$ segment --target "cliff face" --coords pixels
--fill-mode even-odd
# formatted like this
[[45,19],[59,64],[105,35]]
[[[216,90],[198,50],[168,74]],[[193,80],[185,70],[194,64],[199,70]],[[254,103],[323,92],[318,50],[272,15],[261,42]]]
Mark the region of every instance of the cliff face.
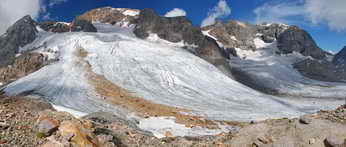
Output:
[[5,34],[0,37],[0,67],[3,67],[13,63],[16,55],[18,52],[20,47],[22,47],[34,41],[37,35],[36,22],[29,16],[25,16],[19,20],[7,30]]
[[97,22],[113,24],[117,24],[117,23],[123,26],[128,26],[135,23],[134,21],[138,16],[140,12],[140,10],[135,9],[119,8],[103,7],[105,8],[100,8],[94,9],[83,14],[84,15],[79,16],[79,19],[82,19],[87,20],[91,22]]
[[295,52],[293,51],[298,52],[305,56],[310,56],[316,59],[322,59],[326,57],[326,53],[320,49],[310,35],[305,31],[295,26],[291,26],[286,30],[278,36],[277,41],[278,39],[278,47],[281,52],[285,54]]
[[343,67],[346,65],[346,45],[340,52],[336,54],[333,60],[333,62],[336,66]]

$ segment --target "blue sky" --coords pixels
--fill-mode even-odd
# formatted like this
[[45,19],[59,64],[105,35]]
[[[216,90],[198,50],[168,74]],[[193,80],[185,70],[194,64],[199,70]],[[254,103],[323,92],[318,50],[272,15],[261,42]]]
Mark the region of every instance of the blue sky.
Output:
[[[256,23],[267,21],[272,22],[280,22],[299,26],[306,30],[310,33],[321,48],[337,52],[346,45],[346,11],[344,7],[346,6],[346,0],[225,0],[231,9],[231,14],[222,18],[224,20],[232,19]],[[163,15],[174,8],[180,8],[186,11],[188,17],[194,24],[199,26],[204,19],[208,16],[208,12],[216,6],[220,0],[32,0],[35,1],[39,1],[41,9],[37,19],[40,20],[45,16],[58,21],[71,21],[74,17],[94,8],[109,6],[114,7],[143,9],[144,8],[151,8],[160,14]],[[17,1],[15,0],[6,0],[9,1]],[[41,10],[45,7],[45,11]],[[21,2],[23,0],[16,0]]]

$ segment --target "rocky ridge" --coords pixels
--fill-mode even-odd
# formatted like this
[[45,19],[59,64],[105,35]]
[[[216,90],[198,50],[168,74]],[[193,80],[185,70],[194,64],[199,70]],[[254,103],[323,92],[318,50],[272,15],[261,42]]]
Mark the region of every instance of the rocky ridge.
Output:
[[103,7],[104,8],[100,8],[94,9],[85,13],[78,17],[80,19],[86,20],[92,22],[108,23],[113,25],[116,24],[120,25],[121,26],[128,26],[132,24],[135,24],[136,19],[137,19],[140,12],[140,10],[134,9],[123,8],[119,8]]
[[24,46],[32,42],[36,39],[38,30],[36,28],[37,23],[29,16],[25,16],[19,20],[9,28],[8,29],[5,34],[3,34],[0,38],[0,47],[1,45],[0,54],[1,57],[0,62],[0,67],[3,67],[11,64],[14,62],[16,55],[19,51],[19,48]]

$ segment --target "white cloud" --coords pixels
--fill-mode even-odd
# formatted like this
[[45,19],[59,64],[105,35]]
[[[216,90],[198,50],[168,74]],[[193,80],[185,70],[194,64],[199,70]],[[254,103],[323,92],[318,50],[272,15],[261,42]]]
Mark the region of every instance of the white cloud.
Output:
[[182,9],[178,8],[174,8],[174,9],[170,11],[165,14],[165,17],[175,17],[182,16],[186,16],[186,11]]
[[220,0],[216,6],[208,13],[208,17],[203,20],[201,25],[202,27],[214,24],[216,21],[216,19],[229,16],[231,13],[231,9],[228,5],[226,0]]
[[345,8],[346,4],[346,0],[299,0],[294,2],[280,1],[279,3],[275,3],[269,2],[255,9],[254,12],[257,16],[256,20],[258,23],[263,22],[279,22],[293,24],[302,23],[306,23],[315,25],[320,24],[327,24],[330,29],[338,31],[346,31],[346,10]]
[[68,1],[66,0],[50,0],[48,5],[50,6],[48,7],[53,7],[54,6]]
[[[30,15],[35,19],[39,17],[39,16],[43,16],[43,19],[48,19],[51,13],[47,12],[47,7],[43,1],[45,0],[0,0],[0,35],[4,33],[7,29],[10,26],[14,23],[19,19],[26,15]],[[60,4],[65,2],[68,0],[46,0],[46,2],[50,8],[58,4]]]
[[267,22],[271,23],[272,22],[276,22],[292,24],[296,20],[292,20],[288,18],[294,16],[299,16],[306,12],[304,10],[302,5],[301,5],[297,2],[288,2],[276,3],[272,3],[268,2],[270,3],[266,3],[260,7],[256,8],[254,11],[254,12],[256,15],[256,22],[258,23]]
[[40,7],[41,3],[40,0],[1,0],[0,3],[0,34],[6,33],[5,32],[9,26],[10,26],[15,22],[22,17],[26,15],[30,15],[34,18],[38,17],[40,11]]
[[327,23],[330,28],[334,30],[341,31],[345,31],[346,29],[346,1],[344,0],[306,0],[305,9],[308,17],[312,23],[316,24],[323,23],[323,22]]
[[49,12],[44,15],[42,17],[43,20],[47,20],[51,19],[51,15],[50,17],[51,14]]

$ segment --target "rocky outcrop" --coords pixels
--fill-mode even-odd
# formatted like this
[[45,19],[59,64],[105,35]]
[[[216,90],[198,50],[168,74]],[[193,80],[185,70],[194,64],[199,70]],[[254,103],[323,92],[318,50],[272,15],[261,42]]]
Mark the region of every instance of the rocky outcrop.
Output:
[[152,34],[156,34],[159,38],[175,43],[183,41],[187,48],[192,48],[193,53],[209,62],[228,74],[229,70],[229,66],[226,59],[230,57],[225,54],[224,50],[218,47],[217,43],[212,38],[206,37],[202,34],[201,29],[192,25],[191,21],[184,17],[172,17],[170,18],[158,16],[152,9],[145,9],[141,11],[141,12],[136,22],[137,25],[134,31],[135,35],[140,38],[144,39],[148,37]]
[[0,37],[0,67],[3,67],[13,63],[16,55],[19,51],[19,48],[24,46],[32,42],[36,39],[37,34],[36,23],[30,16],[25,16],[19,20],[7,30],[5,34]]
[[271,24],[263,23],[265,24],[256,25],[257,31],[257,37],[259,37],[264,41],[267,43],[271,43],[278,39],[280,34],[281,34],[289,28],[289,26],[284,24],[279,24],[273,23],[275,24]]
[[293,53],[291,52],[296,52],[300,53],[305,56],[310,56],[316,59],[322,59],[326,57],[325,52],[320,49],[315,42],[311,36],[305,31],[295,26],[292,26],[279,35],[277,39],[278,43],[278,49],[284,54]]
[[323,81],[332,82],[345,82],[346,80],[346,72],[343,71],[338,68],[333,64],[330,62],[323,60],[315,60],[307,59],[300,62],[293,64],[294,68],[298,70],[303,75],[312,79]]
[[131,24],[134,24],[135,20],[138,16],[140,12],[141,11],[136,9],[118,8],[105,7],[103,8],[99,8],[89,11],[78,17],[80,19],[89,20],[87,21],[93,22],[97,22],[113,24],[118,24],[122,26],[127,26]]
[[[170,18],[166,17],[162,17],[158,15],[151,9],[145,9],[141,11],[138,19],[136,21],[137,26],[134,31],[137,37],[145,39],[151,34],[155,34],[162,39],[175,43],[183,41],[187,48],[192,48],[192,52],[198,56],[204,59],[217,67],[221,70],[228,75],[229,73],[229,66],[227,60],[230,57],[217,45],[216,41],[211,38],[207,37],[203,35],[200,28],[192,25],[191,21],[184,17],[172,17]],[[191,51],[191,49],[188,50]]]
[[49,32],[59,33],[68,32],[70,31],[70,26],[68,24],[64,23],[57,22],[53,21],[48,21],[40,23],[39,24],[40,28],[41,28],[46,31]]
[[90,21],[77,18],[72,22],[71,27],[71,32],[97,32],[97,29],[95,27]]
[[335,55],[332,62],[334,62],[332,63],[340,68],[342,68],[346,67],[345,64],[346,66],[346,45],[342,50]]
[[58,22],[51,21],[43,22],[39,24],[40,28],[41,28],[46,31],[51,32],[57,33],[72,32],[97,32],[97,30],[93,24],[90,21],[76,18],[71,24]]
[[0,68],[0,82],[4,84],[6,84],[12,81],[16,80],[29,74],[36,71],[45,65],[47,60],[45,56],[39,53],[28,53],[21,55],[14,59],[14,63],[11,66]]
[[220,42],[225,49],[230,48],[237,48],[247,50],[254,50],[256,49],[255,45],[253,41],[255,37],[256,31],[256,30],[255,26],[244,22],[236,21],[229,21],[228,23],[218,22],[215,25],[209,26],[202,28],[205,32],[212,36],[216,38],[218,42]]

